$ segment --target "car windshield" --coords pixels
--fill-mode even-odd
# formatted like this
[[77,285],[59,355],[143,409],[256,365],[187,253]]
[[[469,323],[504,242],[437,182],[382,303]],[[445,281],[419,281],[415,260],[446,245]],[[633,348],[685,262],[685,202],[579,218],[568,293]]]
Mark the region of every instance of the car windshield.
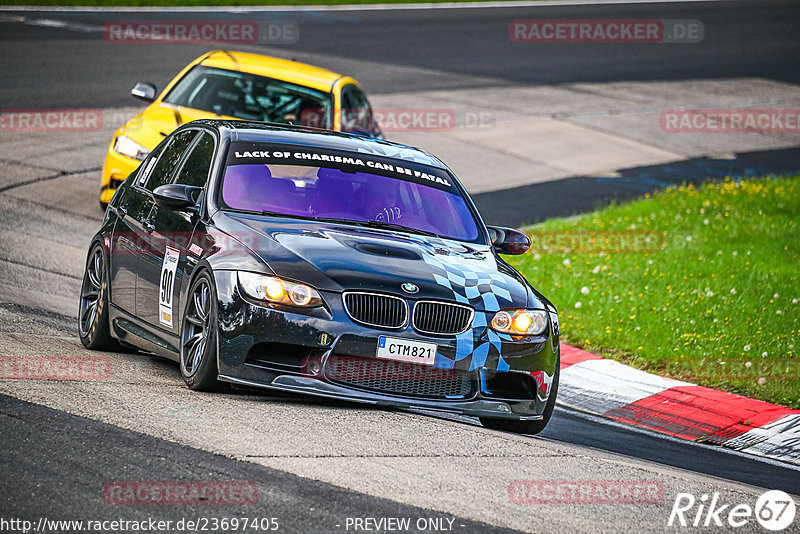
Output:
[[[452,179],[441,170],[424,167],[428,172],[419,171],[420,166],[398,161],[401,166],[378,162],[360,157],[322,156],[332,159],[331,163],[318,166],[312,164],[252,163],[247,161],[262,158],[256,156],[280,154],[282,158],[265,159],[299,159],[291,157],[315,155],[309,152],[247,151],[231,149],[221,188],[221,197],[224,207],[237,210],[328,220],[334,220],[430,235],[471,242],[480,242],[480,233],[475,219],[465,199],[452,183]],[[354,170],[358,165],[336,165],[332,162],[336,159],[359,162],[365,167],[382,166],[382,173]]]
[[201,66],[197,66],[184,76],[170,91],[163,102],[188,107],[221,115],[250,120],[280,123],[289,123],[330,129],[331,113],[331,98],[329,94],[296,84],[264,77],[248,73]]

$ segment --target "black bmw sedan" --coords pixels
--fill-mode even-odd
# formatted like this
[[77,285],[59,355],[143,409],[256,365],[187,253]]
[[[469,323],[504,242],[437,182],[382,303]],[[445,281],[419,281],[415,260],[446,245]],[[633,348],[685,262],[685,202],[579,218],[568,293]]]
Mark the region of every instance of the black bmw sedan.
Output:
[[545,428],[555,404],[559,372],[558,315],[553,305],[502,259],[501,254],[525,254],[531,241],[519,231],[485,225],[459,180],[439,159],[421,150],[385,141],[319,130],[257,123],[208,120],[187,123],[162,141],[117,190],[89,250],[80,299],[79,328],[82,345],[95,350],[141,349],[175,360],[189,389],[219,390],[232,385],[267,388],[385,406],[446,411],[477,416],[486,427],[532,434]]

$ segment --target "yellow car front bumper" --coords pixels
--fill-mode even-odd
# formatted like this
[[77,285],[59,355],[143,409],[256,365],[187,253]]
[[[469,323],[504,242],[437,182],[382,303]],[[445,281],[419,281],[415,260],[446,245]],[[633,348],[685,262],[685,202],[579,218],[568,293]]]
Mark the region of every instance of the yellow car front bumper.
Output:
[[119,185],[133,172],[137,169],[141,161],[117,153],[113,148],[116,136],[114,136],[107,152],[101,175],[100,204],[107,205],[110,201]]

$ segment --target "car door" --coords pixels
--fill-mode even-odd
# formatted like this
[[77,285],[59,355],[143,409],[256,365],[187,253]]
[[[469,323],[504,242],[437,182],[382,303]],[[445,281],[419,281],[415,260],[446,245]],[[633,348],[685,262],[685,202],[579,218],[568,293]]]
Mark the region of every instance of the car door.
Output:
[[174,134],[155,165],[144,186],[148,195],[148,214],[142,225],[146,238],[146,246],[142,248],[137,266],[136,297],[136,316],[152,325],[173,332],[175,324],[171,299],[165,301],[164,316],[160,318],[159,301],[162,273],[165,272],[169,284],[173,283],[181,250],[180,241],[191,235],[190,215],[185,213],[183,223],[178,221],[181,212],[177,212],[169,218],[172,228],[163,223],[160,231],[156,233],[156,219],[161,213],[153,200],[152,193],[158,186],[170,183],[200,131],[196,129],[186,129]]
[[[154,228],[153,233],[153,242],[164,246],[163,250],[152,250],[156,260],[141,267],[148,269],[148,273],[140,273],[148,284],[158,276],[157,286],[148,291],[144,291],[140,301],[146,311],[147,321],[155,317],[153,324],[176,335],[180,333],[180,321],[183,304],[180,299],[182,291],[194,267],[194,261],[190,266],[188,258],[196,255],[189,253],[193,232],[200,221],[199,210],[200,194],[197,195],[198,204],[194,209],[180,210],[169,210],[154,204],[150,219]],[[215,154],[216,142],[214,136],[209,132],[201,131],[194,139],[173,174],[172,183],[204,188],[208,180]],[[153,267],[159,267],[158,272]]]
[[109,208],[117,218],[110,242],[109,273],[111,302],[132,315],[136,315],[136,300],[135,295],[138,264],[142,249],[146,247],[149,236],[142,225],[148,218],[152,208],[150,194],[143,186],[152,172],[166,144],[162,143],[153,150],[139,168],[132,182],[123,186]]

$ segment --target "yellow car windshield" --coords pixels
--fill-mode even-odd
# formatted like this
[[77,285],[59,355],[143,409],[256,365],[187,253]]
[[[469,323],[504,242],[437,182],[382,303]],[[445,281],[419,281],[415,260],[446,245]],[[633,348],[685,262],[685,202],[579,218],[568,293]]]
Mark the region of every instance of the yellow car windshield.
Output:
[[200,66],[196,66],[175,85],[164,99],[165,103],[192,108],[222,116],[228,116],[242,119],[280,123],[289,123],[331,129],[332,106],[331,95],[308,87],[243,72]]

